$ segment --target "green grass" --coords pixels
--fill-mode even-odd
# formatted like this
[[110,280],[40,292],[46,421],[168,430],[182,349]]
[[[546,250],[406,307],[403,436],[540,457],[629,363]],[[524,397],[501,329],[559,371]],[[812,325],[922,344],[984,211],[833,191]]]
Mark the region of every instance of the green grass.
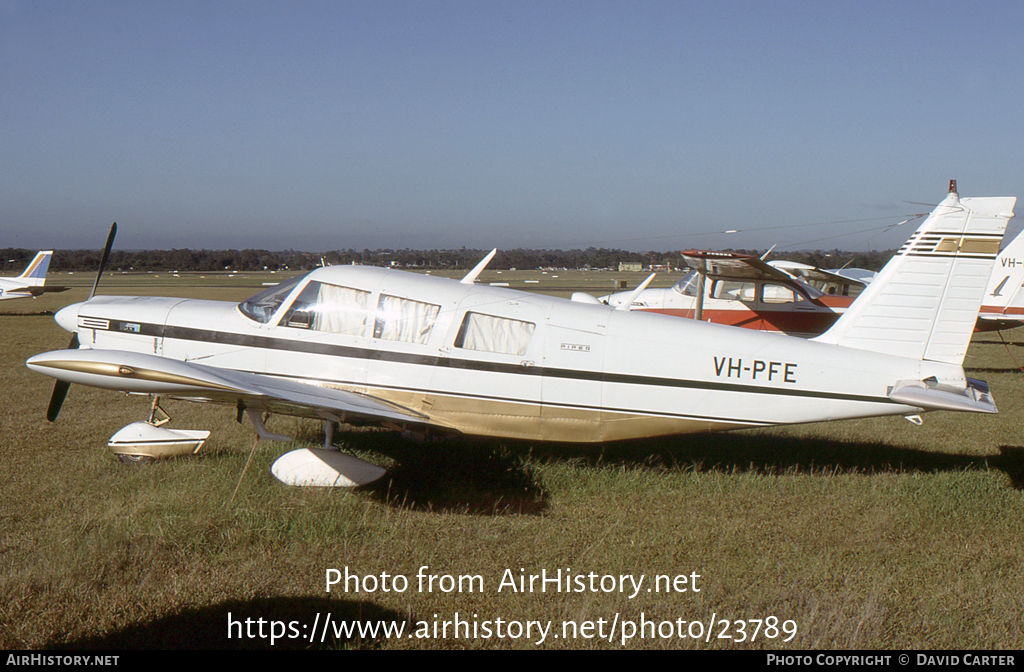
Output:
[[[407,622],[462,617],[553,620],[620,619],[756,619],[772,616],[797,622],[798,635],[788,644],[762,638],[741,644],[723,639],[546,640],[544,648],[1018,648],[1024,644],[1021,553],[1024,465],[1019,420],[1024,398],[1020,373],[1009,354],[1024,362],[1024,337],[1009,331],[1009,353],[996,336],[977,337],[966,362],[970,374],[991,383],[1000,415],[926,414],[923,427],[889,418],[619,443],[595,447],[467,440],[414,445],[387,431],[347,431],[341,438],[349,450],[390,467],[385,479],[354,491],[291,489],[272,478],[269,465],[289,446],[260,443],[234,502],[229,501],[252,446],[252,428],[223,407],[167,402],[175,427],[211,429],[213,434],[202,456],[125,466],[109,455],[104,443],[117,428],[146,416],[149,399],[73,386],[58,423],[44,420],[51,381],[23,367],[31,354],[65,347],[69,337],[44,313],[86,297],[91,280],[83,275],[79,286],[62,294],[0,304],[1,315],[0,464],[0,648],[268,647],[269,640],[226,640],[227,616],[312,622],[316,614]],[[496,592],[504,569],[609,574],[700,574],[700,592],[660,594]],[[254,275],[232,290],[240,279],[112,276],[103,293],[175,294],[240,299],[255,292],[266,279]],[[278,640],[274,648],[316,647],[401,648],[535,648],[527,639],[393,639]],[[406,593],[325,593],[325,570],[346,567],[362,575],[401,574],[413,581]],[[437,574],[483,576],[484,593],[418,592],[413,579],[424,564]],[[610,284],[614,273],[546,280],[550,292]],[[320,440],[317,424],[273,417],[270,428],[295,434],[312,446]],[[513,281],[542,276],[539,272],[518,272]]]

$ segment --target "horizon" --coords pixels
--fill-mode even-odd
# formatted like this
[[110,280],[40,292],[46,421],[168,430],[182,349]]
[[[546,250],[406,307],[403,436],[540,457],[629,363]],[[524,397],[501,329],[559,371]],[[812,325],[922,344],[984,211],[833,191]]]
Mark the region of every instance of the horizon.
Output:
[[87,249],[102,245],[106,222],[119,221],[125,249],[351,249],[374,248],[579,249],[610,246],[627,250],[896,248],[908,237],[899,222],[943,199],[949,179],[957,179],[963,196],[1013,196],[1024,183],[1019,157],[1024,135],[1016,112],[1024,106],[1024,47],[1018,37],[1024,4],[1000,1],[967,7],[956,2],[856,3],[774,2],[502,2],[274,2],[225,3],[97,1],[93,3],[9,0],[0,4],[0,118],[5,160],[0,167],[0,246]]

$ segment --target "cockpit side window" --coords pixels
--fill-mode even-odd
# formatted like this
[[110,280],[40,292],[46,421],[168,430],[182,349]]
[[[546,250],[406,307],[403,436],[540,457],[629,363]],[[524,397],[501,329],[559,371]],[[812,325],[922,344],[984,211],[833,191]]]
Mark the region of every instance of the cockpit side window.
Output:
[[371,292],[311,280],[294,301],[280,324],[289,327],[334,333],[360,336],[364,333],[367,320]]
[[290,293],[306,276],[301,275],[282,282],[259,293],[242,302],[238,306],[239,310],[247,317],[257,322],[265,324],[269,322],[273,315]]
[[762,302],[766,304],[774,304],[797,303],[805,300],[805,297],[790,287],[772,283],[765,283],[762,288]]
[[753,303],[756,299],[756,283],[727,280],[715,280],[710,294],[713,298],[740,301],[748,303]]

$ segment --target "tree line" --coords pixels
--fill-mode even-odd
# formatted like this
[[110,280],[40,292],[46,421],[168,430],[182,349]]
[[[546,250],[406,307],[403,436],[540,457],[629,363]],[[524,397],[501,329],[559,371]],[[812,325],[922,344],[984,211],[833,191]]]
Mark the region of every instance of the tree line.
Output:
[[[275,270],[311,270],[323,264],[338,265],[356,264],[424,269],[453,270],[472,268],[489,250],[460,248],[427,250],[397,249],[330,250],[325,252],[277,251],[249,249],[239,250],[172,249],[168,250],[113,251],[107,265],[108,270],[145,272],[150,271],[180,271],[217,272]],[[556,250],[519,248],[499,251],[488,267],[495,270],[551,268],[584,269],[616,269],[621,262],[639,262],[646,268],[652,265],[683,266],[679,252],[642,252],[590,247],[585,249]],[[895,251],[848,252],[837,250],[794,252],[773,252],[769,258],[802,262],[823,268],[857,267],[878,271]],[[56,250],[49,269],[54,272],[76,272],[93,271],[99,266],[100,250]],[[2,270],[7,274],[21,272],[37,251],[19,248],[1,248]],[[739,249],[732,252],[760,255],[761,251]]]

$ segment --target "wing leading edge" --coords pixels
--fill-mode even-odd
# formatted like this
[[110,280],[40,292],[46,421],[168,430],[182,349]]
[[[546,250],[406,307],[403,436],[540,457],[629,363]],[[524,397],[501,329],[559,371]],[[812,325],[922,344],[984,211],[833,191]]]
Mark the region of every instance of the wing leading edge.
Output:
[[241,408],[262,410],[325,419],[350,421],[354,418],[405,423],[425,423],[427,416],[374,397],[354,392],[283,379],[261,374],[223,369],[135,352],[87,349],[54,351],[40,354],[28,360],[27,365],[30,369],[66,382],[137,393],[163,395],[192,400],[203,400],[237,405]]

